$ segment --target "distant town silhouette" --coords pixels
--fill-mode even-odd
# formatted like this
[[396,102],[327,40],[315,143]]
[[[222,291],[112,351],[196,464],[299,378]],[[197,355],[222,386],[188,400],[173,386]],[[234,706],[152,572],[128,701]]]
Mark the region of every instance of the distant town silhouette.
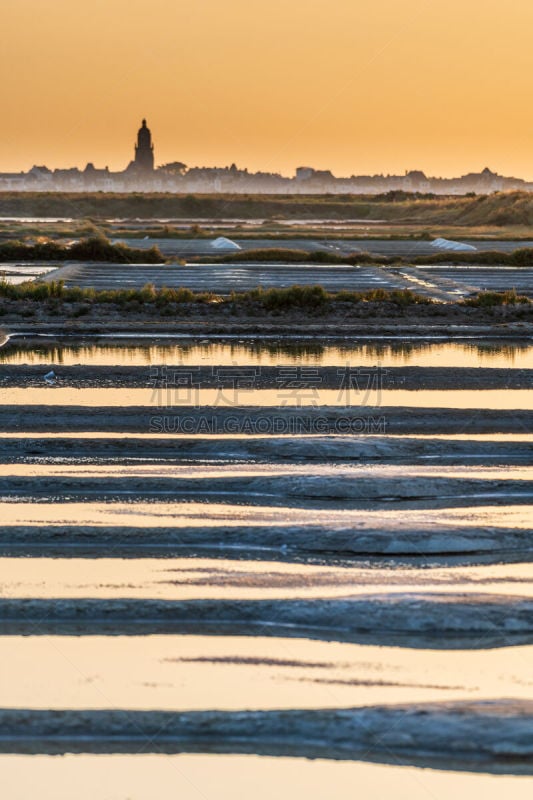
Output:
[[143,118],[134,147],[134,158],[123,171],[113,172],[107,167],[98,169],[90,161],[82,171],[76,167],[50,170],[46,165],[35,165],[28,172],[0,173],[0,191],[129,192],[224,193],[307,194],[379,194],[393,192],[445,195],[488,194],[498,191],[533,191],[533,182],[527,182],[519,178],[501,176],[487,168],[479,173],[471,173],[455,178],[428,177],[420,170],[407,171],[404,175],[353,175],[349,177],[335,177],[330,170],[317,170],[311,167],[299,166],[292,177],[266,172],[250,172],[233,164],[228,167],[190,167],[179,161],[155,167],[154,148],[151,132]]

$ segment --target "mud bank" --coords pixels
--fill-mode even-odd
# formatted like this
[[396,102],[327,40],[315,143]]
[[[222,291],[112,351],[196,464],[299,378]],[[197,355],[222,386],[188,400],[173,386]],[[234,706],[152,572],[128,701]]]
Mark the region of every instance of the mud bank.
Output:
[[[289,381],[291,372],[297,376],[293,379],[301,388],[328,389],[341,389],[349,375],[358,376],[355,370],[360,369],[359,382],[363,387],[372,374],[367,367],[359,367],[355,362],[346,367],[306,367],[300,376],[295,369],[264,366],[254,368],[226,367],[183,367],[168,365],[163,367],[117,366],[57,366],[51,362],[50,367],[54,368],[58,386],[82,388],[134,388],[179,387],[186,376],[196,385],[203,388],[233,388],[237,380],[251,382],[254,389],[280,389],[280,383]],[[427,390],[526,389],[533,389],[533,370],[524,369],[476,368],[389,367],[380,371],[381,389]],[[4,365],[0,375],[0,387],[43,387],[43,367],[27,365]]]
[[532,536],[531,531],[512,528],[445,524],[430,520],[426,527],[405,522],[402,528],[398,523],[378,527],[332,523],[328,525],[296,525],[286,524],[153,528],[50,525],[4,526],[0,547],[0,557],[127,558],[217,557],[275,561],[294,561],[319,560],[323,563],[345,559],[380,557],[396,562],[402,558],[418,564],[425,561],[431,564],[453,557],[454,565],[458,561],[490,563],[533,561]]
[[115,407],[111,406],[90,407],[72,406],[21,405],[17,406],[0,406],[0,429],[4,432],[111,432],[169,434],[230,434],[295,435],[308,433],[319,434],[447,434],[522,433],[531,431],[531,411],[523,410],[470,409],[395,407],[381,406],[377,408],[303,407],[298,409],[265,407],[213,408],[173,407],[168,409],[140,406]]
[[526,701],[501,700],[497,701],[441,703],[314,710],[165,712],[161,711],[105,710],[81,711],[14,709],[0,709],[0,751],[14,753],[84,753],[191,752],[231,753],[337,759],[349,759],[431,766],[435,768],[514,774],[533,774],[533,703]]
[[99,478],[84,476],[9,476],[0,478],[0,496],[4,498],[24,497],[43,498],[47,503],[52,496],[55,502],[68,502],[75,498],[98,500],[118,498],[133,499],[137,502],[162,497],[184,500],[188,499],[215,502],[238,502],[244,498],[249,505],[320,507],[324,502],[348,508],[370,507],[377,501],[389,503],[415,504],[433,508],[466,505],[470,506],[491,503],[530,503],[533,498],[533,481],[434,476],[408,475],[404,478],[394,475],[356,473],[344,475],[340,472],[331,476],[295,474],[287,473],[274,476],[227,477],[223,475],[197,478],[178,477],[164,478],[141,476],[116,477],[112,475]]
[[483,649],[533,643],[533,601],[519,596],[476,593],[404,593],[356,595],[351,597],[284,600],[199,600],[177,601],[116,599],[0,599],[0,635],[139,635],[144,633],[229,636],[269,636],[435,649]]
[[188,336],[237,335],[289,337],[312,336],[322,341],[326,337],[403,337],[418,336],[430,339],[436,336],[449,338],[470,337],[527,340],[533,335],[533,311],[510,306],[492,309],[458,307],[454,304],[439,304],[427,306],[380,308],[379,304],[363,304],[352,306],[344,312],[338,310],[333,313],[297,311],[269,313],[257,309],[247,313],[229,308],[222,309],[216,304],[207,304],[199,313],[197,308],[185,309],[169,317],[162,317],[160,310],[126,311],[105,308],[104,304],[95,306],[90,315],[79,317],[79,307],[67,312],[30,302],[11,308],[6,306],[2,321],[3,329],[10,334],[46,334],[61,337],[65,335],[97,335],[112,339],[114,334],[140,334]]
[[255,463],[342,462],[374,462],[385,463],[421,461],[425,464],[451,462],[455,464],[518,463],[531,461],[533,454],[533,441],[520,441],[431,439],[385,436],[320,436],[245,438],[236,438],[229,435],[221,438],[198,437],[106,438],[41,438],[29,436],[5,438],[2,442],[0,457],[2,463],[32,462],[37,463],[53,460],[57,463],[126,463],[130,461],[178,463],[227,462],[238,463],[251,461]]

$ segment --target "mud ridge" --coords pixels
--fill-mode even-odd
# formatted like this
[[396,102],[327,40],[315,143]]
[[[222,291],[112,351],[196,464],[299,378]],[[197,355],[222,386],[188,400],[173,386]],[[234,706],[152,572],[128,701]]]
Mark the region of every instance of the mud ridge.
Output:
[[529,701],[498,700],[310,710],[237,711],[198,711],[58,710],[0,709],[0,751],[12,753],[83,753],[192,752],[246,754],[371,761],[503,774],[533,774],[533,704]]

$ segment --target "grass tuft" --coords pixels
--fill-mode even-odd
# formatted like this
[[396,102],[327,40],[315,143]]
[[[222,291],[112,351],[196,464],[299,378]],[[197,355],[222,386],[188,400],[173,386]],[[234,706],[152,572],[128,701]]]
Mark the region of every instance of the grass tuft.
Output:
[[517,294],[516,290],[512,289],[504,292],[485,291],[474,297],[464,299],[464,304],[471,307],[489,308],[499,306],[518,305],[528,305],[532,303],[527,296]]

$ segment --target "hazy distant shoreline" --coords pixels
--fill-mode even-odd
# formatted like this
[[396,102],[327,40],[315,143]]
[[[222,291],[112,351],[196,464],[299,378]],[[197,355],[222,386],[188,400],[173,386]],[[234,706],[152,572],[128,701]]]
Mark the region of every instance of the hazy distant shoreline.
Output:
[[533,224],[533,193],[521,191],[505,192],[475,196],[436,195],[400,191],[374,195],[356,194],[267,194],[143,192],[139,193],[37,191],[32,192],[0,191],[0,216],[10,219],[21,217],[84,219],[90,218],[131,220],[154,219],[167,220],[204,218],[227,220],[281,220],[293,217],[304,220],[327,219],[330,223],[336,219],[370,223],[375,222],[430,224],[455,224],[466,227],[477,225],[493,225],[500,226]]

